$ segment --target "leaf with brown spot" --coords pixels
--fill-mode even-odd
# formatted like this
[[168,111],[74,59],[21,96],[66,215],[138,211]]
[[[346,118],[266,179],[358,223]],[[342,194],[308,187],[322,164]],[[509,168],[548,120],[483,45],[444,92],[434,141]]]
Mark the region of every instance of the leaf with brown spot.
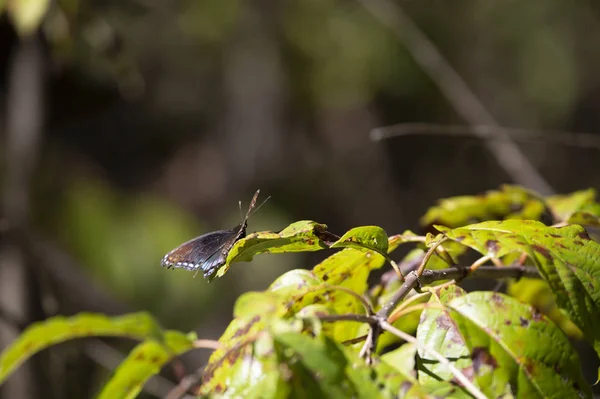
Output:
[[[473,292],[452,300],[447,304],[450,314],[461,334],[473,360],[474,374],[479,387],[489,397],[500,397],[507,395],[526,398],[561,397],[576,397],[591,398],[591,391],[582,374],[580,358],[568,339],[553,322],[530,307],[508,296],[486,292]],[[498,306],[499,302],[492,297],[495,295],[503,297],[502,306]]]
[[386,255],[388,252],[388,237],[385,231],[381,227],[375,226],[362,226],[360,227],[353,228],[347,232],[337,241],[331,245],[331,248],[352,248],[360,250],[371,250]]
[[486,255],[488,251],[485,243],[490,239],[497,239],[501,246],[496,256],[501,257],[513,253],[525,253],[535,263],[541,275],[548,284],[559,307],[565,310],[570,318],[582,331],[587,340],[591,342],[599,356],[600,353],[600,243],[587,238],[587,233],[583,227],[576,225],[569,225],[562,227],[549,227],[539,222],[532,221],[526,222],[514,220],[498,222],[486,222],[455,229],[439,228],[447,237],[453,240],[461,235],[467,237],[460,242]]
[[[292,375],[289,382],[294,388],[294,397],[313,398],[389,398],[396,397],[403,383],[407,381],[408,377],[385,362],[379,362],[375,365],[370,367],[352,351],[325,337],[310,338],[304,335],[295,333],[286,333],[275,336],[278,354],[282,357],[282,361],[291,366]],[[415,398],[425,397],[424,395],[414,394]]]
[[326,225],[306,220],[292,223],[280,232],[265,231],[252,233],[236,242],[229,252],[225,264],[219,268],[216,274],[217,278],[223,276],[228,270],[232,263],[237,262],[250,262],[256,254],[267,253],[271,254],[293,252],[305,252],[318,251],[329,247],[328,243],[321,238],[329,236]]
[[227,397],[238,398],[288,398],[292,387],[285,379],[284,369],[278,356],[272,333],[267,329],[259,334],[230,348],[219,365],[215,367],[207,366],[204,372],[203,379],[199,394],[203,397],[219,397],[215,393],[223,394]]
[[[456,367],[460,369],[471,366],[471,361],[469,357],[469,351],[464,342],[460,332],[451,318],[447,310],[435,308],[426,308],[421,315],[421,321],[417,327],[416,339],[428,347],[434,349],[448,359]],[[446,366],[440,363],[426,351],[419,349],[417,353],[417,361],[418,379],[421,384],[426,384],[440,379],[448,381],[454,376]],[[438,295],[432,295],[428,303],[434,305],[444,304],[467,293],[459,287],[452,285],[440,290]]]
[[598,203],[596,201],[596,190],[592,189],[583,190],[564,195],[557,195],[547,198],[546,201],[552,212],[557,218],[557,222],[563,222],[574,223],[571,219],[577,212],[587,212],[591,215],[600,216],[600,208],[597,207]]

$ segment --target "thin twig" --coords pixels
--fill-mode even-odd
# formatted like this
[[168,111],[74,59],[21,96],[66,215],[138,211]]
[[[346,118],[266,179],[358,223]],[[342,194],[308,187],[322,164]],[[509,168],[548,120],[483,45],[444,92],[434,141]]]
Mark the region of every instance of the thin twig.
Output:
[[[520,278],[524,277],[533,278],[540,278],[540,274],[535,266],[514,266],[498,267],[490,265],[481,266],[476,270],[468,274],[469,277],[486,278],[494,279],[503,278]],[[461,278],[469,269],[465,267],[458,268],[452,268],[436,270],[432,270],[428,269],[424,271],[420,278],[421,284],[428,284],[436,281],[443,280]]]
[[[478,132],[476,138],[490,140],[506,141],[509,138],[516,141],[537,143],[541,142],[550,143],[583,148],[600,148],[600,135],[596,133],[563,131],[557,130],[545,130],[518,128],[513,128],[489,125],[472,126],[462,125],[448,125],[429,123],[401,123],[394,125],[376,128],[371,131],[370,136],[372,140],[378,141],[394,137],[398,137],[414,135],[440,135],[452,137],[472,137]],[[505,135],[498,135],[497,132],[503,132]]]
[[422,343],[412,336],[396,328],[383,319],[380,323],[381,328],[408,342],[413,344],[436,359],[440,363],[446,366],[448,369],[469,393],[478,399],[487,399],[487,396],[482,393],[471,381],[442,355],[432,348]]
[[484,255],[486,256],[483,256],[474,262],[473,263],[469,268],[469,272],[472,273],[487,262],[491,260],[493,256],[489,255]]
[[342,345],[351,345],[362,342],[367,339],[368,335],[365,334],[355,338],[346,340],[342,342]]
[[[495,126],[499,125],[493,116],[483,105],[464,80],[454,69],[435,46],[404,11],[395,3],[389,0],[357,0],[361,5],[383,24],[392,30],[400,41],[404,44],[415,60],[437,85],[455,109],[473,128],[474,134],[485,138],[489,131],[480,129],[481,125]],[[503,141],[491,140],[485,140],[485,144],[497,161],[516,183],[531,188],[544,195],[554,194],[554,190],[532,165],[519,148],[503,131],[495,131],[496,136],[502,137]]]
[[406,307],[398,311],[393,312],[388,319],[388,322],[393,323],[398,319],[403,316],[407,314],[411,313],[415,311],[427,309],[438,309],[442,310],[444,309],[441,305],[428,303],[417,304],[412,306]]
[[424,292],[412,296],[408,299],[397,306],[394,310],[388,317],[388,321],[392,323],[399,317],[398,314],[404,310],[406,308],[412,303],[424,297],[431,295],[431,292]]
[[186,393],[197,383],[201,380],[204,371],[201,367],[193,373],[186,376],[163,397],[166,399],[172,399],[191,398],[197,396],[191,396]]
[[394,309],[398,303],[400,303],[409,292],[418,285],[419,278],[416,272],[412,271],[405,278],[404,282],[398,291],[396,291],[390,300],[385,304],[382,307],[376,314],[379,317],[383,318],[387,318],[391,313]]
[[205,339],[198,339],[193,342],[193,344],[194,348],[203,349],[211,349],[216,350],[221,348],[222,346],[219,341],[215,340]]
[[443,238],[433,244],[429,250],[427,252],[423,258],[419,267],[416,272],[417,276],[420,276],[423,272],[428,262],[431,257],[436,251],[439,246],[446,241],[448,241],[448,237],[443,237]]
[[370,324],[377,323],[378,319],[374,316],[368,316],[357,314],[339,314],[337,315],[318,315],[317,317],[320,321],[327,322],[348,321],[352,321],[362,323],[366,323]]

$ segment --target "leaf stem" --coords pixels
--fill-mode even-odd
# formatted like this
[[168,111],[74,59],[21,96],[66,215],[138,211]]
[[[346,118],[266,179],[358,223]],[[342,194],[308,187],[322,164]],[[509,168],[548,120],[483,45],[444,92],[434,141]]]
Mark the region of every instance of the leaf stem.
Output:
[[445,237],[434,243],[425,255],[417,271],[416,270],[417,277],[421,276],[421,275],[425,269],[428,262],[431,257],[435,252],[438,247],[443,243],[449,239]]

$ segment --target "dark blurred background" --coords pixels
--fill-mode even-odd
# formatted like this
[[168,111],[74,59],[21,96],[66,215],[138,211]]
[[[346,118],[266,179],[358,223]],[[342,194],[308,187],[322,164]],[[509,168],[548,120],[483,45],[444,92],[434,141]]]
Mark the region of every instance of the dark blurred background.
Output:
[[[167,271],[159,266],[162,255],[177,245],[206,231],[234,227],[239,221],[238,199],[245,206],[257,188],[272,199],[250,220],[249,230],[279,230],[295,220],[309,219],[328,224],[332,232],[340,234],[350,227],[367,224],[380,225],[390,234],[418,228],[418,218],[440,197],[481,192],[504,183],[519,183],[546,194],[600,186],[600,152],[591,135],[587,144],[569,145],[574,131],[600,132],[600,8],[595,1],[532,0],[528,1],[266,0],[107,0],[7,1],[0,24],[0,159],[2,207],[0,229],[0,348],[12,340],[24,325],[55,315],[92,311],[114,314],[149,309],[168,328],[197,331],[201,338],[217,338],[229,322],[235,297],[248,290],[263,289],[277,276],[291,268],[310,267],[327,254],[259,256],[251,263],[234,264],[226,276],[210,284],[181,270]],[[0,389],[6,398],[83,398],[92,396],[131,347],[118,342],[98,341],[67,343],[36,356]],[[417,134],[374,141],[368,135],[372,128],[410,122],[461,125],[500,125],[525,129],[508,135],[498,130],[499,141],[477,139],[467,130],[463,137]],[[170,384],[161,378],[147,385],[148,397],[164,395]],[[200,367],[206,352],[186,358],[187,368]]]

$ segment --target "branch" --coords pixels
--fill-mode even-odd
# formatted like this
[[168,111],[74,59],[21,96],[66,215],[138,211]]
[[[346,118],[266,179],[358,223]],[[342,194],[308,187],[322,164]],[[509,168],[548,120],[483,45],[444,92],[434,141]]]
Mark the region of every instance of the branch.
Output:
[[519,278],[524,277],[539,278],[540,276],[535,266],[509,266],[505,267],[487,266],[481,266],[472,272],[469,272],[469,267],[460,267],[435,270],[425,269],[420,277],[415,271],[409,273],[406,277],[404,283],[387,303],[377,312],[377,316],[383,318],[387,318],[398,304],[402,301],[409,292],[420,284],[428,284],[437,281],[442,280],[461,279],[467,277],[492,278],[492,279],[505,278]]
[[371,131],[370,136],[373,141],[379,141],[388,138],[415,135],[440,135],[452,137],[471,137],[475,135],[479,139],[504,141],[513,140],[523,142],[538,143],[542,142],[582,148],[600,148],[600,137],[594,133],[553,130],[545,130],[503,127],[490,125],[471,126],[465,125],[449,125],[430,123],[402,123],[394,125],[376,128]]
[[[497,122],[490,112],[486,109],[464,80],[452,67],[435,46],[401,8],[389,0],[358,0],[360,4],[384,25],[392,30],[422,68],[437,85],[455,109],[473,128],[474,134],[482,138],[489,134],[487,130],[481,130],[481,125],[498,126]],[[553,189],[548,183],[537,171],[507,134],[502,131],[496,131],[496,136],[501,137],[504,141],[484,141],[487,147],[499,164],[511,177],[517,183],[535,190],[543,195],[550,195],[554,193]]]
[[332,315],[321,315],[317,316],[320,321],[328,322],[347,321],[352,321],[362,323],[374,324],[378,322],[378,318],[374,316],[369,316],[357,314],[337,314]]

